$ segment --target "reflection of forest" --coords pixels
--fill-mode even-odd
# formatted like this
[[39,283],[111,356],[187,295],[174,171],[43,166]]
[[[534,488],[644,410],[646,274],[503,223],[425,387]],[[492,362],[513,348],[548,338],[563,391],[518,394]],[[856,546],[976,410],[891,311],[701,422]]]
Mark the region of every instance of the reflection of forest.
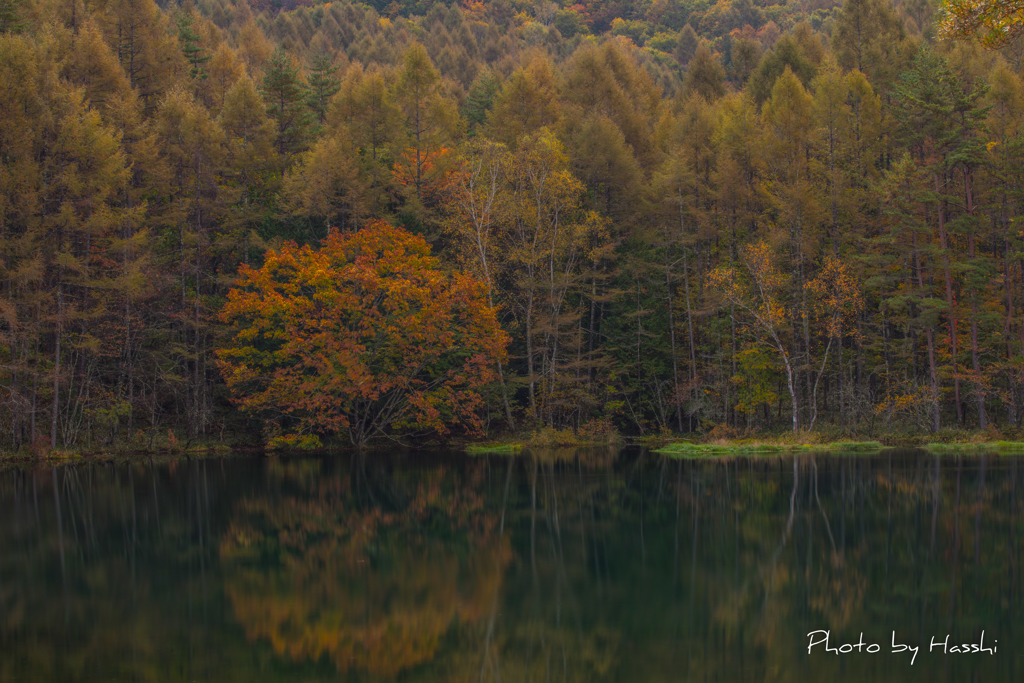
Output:
[[[0,473],[0,606],[0,680],[293,680],[526,681],[767,680],[905,681],[1017,680],[1024,667],[1020,648],[1021,580],[1022,460],[1009,458],[940,458],[911,452],[871,458],[835,457],[676,461],[628,452],[617,456],[484,458],[449,456],[224,460],[164,467],[88,466]],[[840,659],[806,653],[806,633],[819,627],[854,641],[861,631],[887,645],[892,629],[909,642],[926,644],[933,633],[975,638],[982,628],[1001,643],[998,657],[919,657],[911,675],[900,655]]]
[[268,639],[276,653],[298,660],[329,657],[342,672],[356,669],[387,677],[432,659],[442,638],[455,624],[477,625],[496,598],[508,553],[508,542],[500,535],[496,514],[485,510],[481,491],[482,464],[454,476],[446,466],[417,471],[415,477],[396,476],[383,488],[364,478],[362,460],[353,477],[324,477],[319,474],[320,461],[297,461],[273,467],[278,495],[242,499],[220,546],[228,577],[226,589],[236,616],[251,639]]
[[245,641],[221,621],[218,567],[211,539],[231,487],[253,483],[239,462],[178,462],[167,466],[90,464],[33,470],[0,471],[0,607],[0,681],[247,681],[256,680],[261,662],[248,654]]

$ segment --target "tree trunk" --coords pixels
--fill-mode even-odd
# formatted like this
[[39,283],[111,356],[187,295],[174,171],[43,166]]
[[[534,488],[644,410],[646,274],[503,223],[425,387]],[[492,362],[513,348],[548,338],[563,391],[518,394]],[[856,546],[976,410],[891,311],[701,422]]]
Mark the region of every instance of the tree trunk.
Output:
[[[932,400],[931,413],[931,428],[933,432],[938,432],[940,428],[940,420],[938,380],[936,361],[934,334],[933,327],[929,325],[926,329],[931,395]],[[913,250],[918,288],[923,292],[924,286],[920,255],[916,235],[913,237]]]
[[[984,384],[981,380],[981,372],[978,335],[978,321],[979,313],[976,288],[972,282],[970,289],[970,294],[972,314],[970,327],[971,341],[972,369],[974,374],[975,396],[980,429],[985,429],[987,425],[987,416],[985,406]],[[970,168],[965,166],[964,173],[966,208],[969,220],[968,247],[969,258],[973,261],[976,255],[976,237],[973,224],[974,210]]]
[[57,325],[55,341],[53,381],[52,414],[51,419],[50,445],[51,449],[56,449],[57,443],[59,412],[59,398],[61,363],[61,350],[63,302],[62,292],[58,284],[57,298],[58,302]]
[[[943,199],[939,198],[937,210],[940,247],[942,251],[946,301],[948,309],[949,335],[951,349],[954,385],[954,399],[958,425],[963,425],[963,412],[960,397],[960,386],[957,357],[958,353],[957,326],[957,320],[955,303],[953,292],[948,240],[945,224],[945,211]],[[933,174],[936,193],[940,195],[941,189],[938,174]]]
[[[825,370],[829,354],[833,339],[830,337],[826,347],[821,367],[814,382],[811,394],[811,416],[808,429],[813,430],[817,415],[817,399],[816,401],[818,387]],[[826,412],[828,408],[826,401]]]
[[664,255],[666,294],[669,328],[670,350],[672,365],[675,411],[678,431],[682,433],[682,404],[678,370],[677,347],[675,329],[674,308],[672,300],[672,292],[670,266],[668,255],[668,247],[666,244]]
[[533,327],[532,323],[533,311],[533,292],[531,291],[528,297],[528,300],[525,319],[525,323],[528,381],[530,408],[532,418],[536,420],[537,414],[537,407],[535,383],[533,342]]
[[788,355],[780,344],[778,349],[783,360],[786,372],[787,382],[787,387],[791,398],[792,414],[792,430],[795,435],[799,431],[799,414],[798,401],[795,387],[794,372]]

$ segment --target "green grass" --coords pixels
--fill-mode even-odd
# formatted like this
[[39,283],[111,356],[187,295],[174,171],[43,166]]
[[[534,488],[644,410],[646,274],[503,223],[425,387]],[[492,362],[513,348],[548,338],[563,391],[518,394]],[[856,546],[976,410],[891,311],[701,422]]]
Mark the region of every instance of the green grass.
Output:
[[735,449],[730,447],[709,445],[705,444],[684,443],[672,443],[656,450],[657,453],[677,458],[695,458],[728,455],[734,453]]
[[[738,444],[731,448],[739,453],[783,453],[802,448],[804,447],[799,445],[769,444],[765,443],[748,443],[744,444]],[[730,448],[727,445],[722,448]]]
[[842,441],[825,445],[828,450],[863,452],[876,451],[884,448],[883,444],[877,441]]
[[784,445],[752,443],[728,445],[698,444],[683,442],[675,442],[667,445],[654,451],[660,454],[678,458],[692,458],[783,453],[806,448],[799,445]]
[[475,444],[466,446],[466,453],[472,455],[512,455],[522,451],[522,445],[514,443],[505,443],[503,444]]
[[887,445],[875,440],[814,443],[759,442],[755,440],[716,444],[676,441],[652,450],[665,456],[692,458],[749,455],[807,453],[858,454],[872,454],[891,448],[918,448],[934,454],[971,454],[994,453],[1009,455],[1024,454],[1024,441],[977,441],[931,442],[920,444]]
[[975,453],[981,451],[995,450],[994,445],[989,443],[940,443],[934,442],[925,444],[922,448],[927,451],[934,454],[948,454]]
[[822,444],[800,444],[745,442],[723,445],[680,442],[670,443],[654,452],[672,457],[690,458],[743,455],[759,455],[810,452],[843,452],[866,453],[878,451],[885,447],[878,441],[848,441]]
[[999,441],[995,442],[934,443],[924,444],[923,449],[934,454],[952,454],[968,453],[972,454],[986,452],[993,452],[1003,454],[1019,454],[1024,453],[1024,442]]
[[[822,444],[777,444],[752,442],[727,444],[710,444],[686,442],[673,442],[655,450],[656,453],[676,458],[694,458],[802,453],[867,454],[879,452],[889,447],[877,441],[842,441]],[[931,453],[945,455],[990,453],[1007,454],[1024,454],[1024,442],[1016,441],[999,441],[995,442],[967,442],[951,443],[931,442],[918,447]]]

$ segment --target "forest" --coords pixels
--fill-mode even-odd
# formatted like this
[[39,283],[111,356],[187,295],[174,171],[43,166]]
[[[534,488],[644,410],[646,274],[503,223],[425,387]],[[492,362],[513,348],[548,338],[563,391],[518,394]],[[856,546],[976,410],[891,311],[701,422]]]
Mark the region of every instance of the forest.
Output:
[[993,437],[1020,432],[1024,406],[1024,44],[1014,3],[917,0],[717,0],[445,1],[194,0],[0,0],[0,451],[162,447],[227,440],[290,446],[487,437],[546,429],[581,435],[921,434],[976,431]]

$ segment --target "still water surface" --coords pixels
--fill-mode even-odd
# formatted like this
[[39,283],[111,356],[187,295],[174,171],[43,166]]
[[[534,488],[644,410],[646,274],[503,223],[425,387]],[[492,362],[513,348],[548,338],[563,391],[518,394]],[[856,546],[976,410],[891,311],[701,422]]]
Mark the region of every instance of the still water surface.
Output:
[[[1018,681],[1024,677],[1024,632],[1021,563],[1024,546],[1024,460],[1002,456],[938,457],[921,452],[679,461],[631,449],[499,457],[414,453],[320,458],[247,456],[166,464],[97,464],[0,471],[0,681],[683,681]],[[809,631],[830,630],[830,648],[861,640],[880,651],[836,655],[818,646],[808,655]],[[930,640],[978,643],[982,629],[995,654],[943,654]],[[911,651],[892,652],[895,643],[921,648],[911,666]]]

